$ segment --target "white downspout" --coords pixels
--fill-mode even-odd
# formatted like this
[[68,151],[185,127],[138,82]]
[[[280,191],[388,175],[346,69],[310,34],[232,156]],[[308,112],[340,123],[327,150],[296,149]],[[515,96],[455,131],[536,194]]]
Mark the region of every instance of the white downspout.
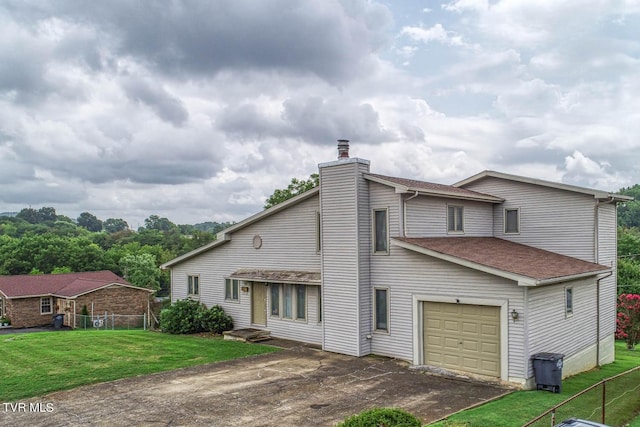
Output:
[[402,206],[403,223],[402,232],[402,237],[407,237],[407,226],[406,203],[410,200],[417,197],[419,194],[418,190],[417,192],[416,190],[414,194],[410,197],[404,200]]

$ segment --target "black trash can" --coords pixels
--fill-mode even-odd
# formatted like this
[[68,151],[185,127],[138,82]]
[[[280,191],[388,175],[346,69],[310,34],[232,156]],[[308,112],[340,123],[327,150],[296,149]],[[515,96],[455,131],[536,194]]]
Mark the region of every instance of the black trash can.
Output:
[[537,390],[548,390],[557,393],[561,393],[562,380],[563,354],[555,353],[537,353],[532,356],[532,360],[534,369]]
[[53,325],[55,329],[59,329],[63,326],[64,318],[64,314],[57,314],[53,316]]

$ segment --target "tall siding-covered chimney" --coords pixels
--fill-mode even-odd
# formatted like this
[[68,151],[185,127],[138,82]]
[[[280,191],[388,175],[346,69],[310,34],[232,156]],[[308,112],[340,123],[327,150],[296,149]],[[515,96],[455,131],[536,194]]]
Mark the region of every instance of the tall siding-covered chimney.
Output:
[[354,157],[349,158],[349,144],[347,140],[338,140],[338,160],[319,164],[320,188],[321,268],[322,315],[323,329],[322,341],[324,350],[356,356],[363,356],[371,353],[372,341],[366,338],[372,332],[372,300],[373,290],[370,277],[371,251],[371,212],[369,206],[369,183],[364,176],[369,172],[370,161]]
[[340,160],[349,158],[349,140],[344,139],[340,139],[339,141],[338,139],[338,159]]

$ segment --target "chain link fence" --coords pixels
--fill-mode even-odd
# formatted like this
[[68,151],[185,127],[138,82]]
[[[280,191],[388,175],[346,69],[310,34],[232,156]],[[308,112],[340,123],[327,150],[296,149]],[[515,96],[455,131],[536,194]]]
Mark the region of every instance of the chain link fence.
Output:
[[615,376],[604,380],[573,396],[527,423],[522,427],[551,427],[569,418],[578,418],[597,422],[616,427],[623,427],[640,412],[640,366]]
[[101,315],[76,315],[75,324],[75,329],[106,330],[132,330],[134,329],[147,330],[147,318],[146,314],[138,315],[124,315],[112,313],[105,313]]

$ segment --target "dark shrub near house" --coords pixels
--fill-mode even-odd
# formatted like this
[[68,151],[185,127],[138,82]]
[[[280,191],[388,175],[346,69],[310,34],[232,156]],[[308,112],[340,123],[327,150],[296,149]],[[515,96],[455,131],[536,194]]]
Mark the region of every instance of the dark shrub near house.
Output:
[[223,309],[217,305],[208,310],[204,304],[194,300],[187,299],[177,301],[168,308],[161,311],[160,320],[160,327],[163,332],[174,334],[189,334],[201,332],[212,332],[220,334],[224,331],[229,330],[233,328],[233,322],[231,317],[225,313]]

